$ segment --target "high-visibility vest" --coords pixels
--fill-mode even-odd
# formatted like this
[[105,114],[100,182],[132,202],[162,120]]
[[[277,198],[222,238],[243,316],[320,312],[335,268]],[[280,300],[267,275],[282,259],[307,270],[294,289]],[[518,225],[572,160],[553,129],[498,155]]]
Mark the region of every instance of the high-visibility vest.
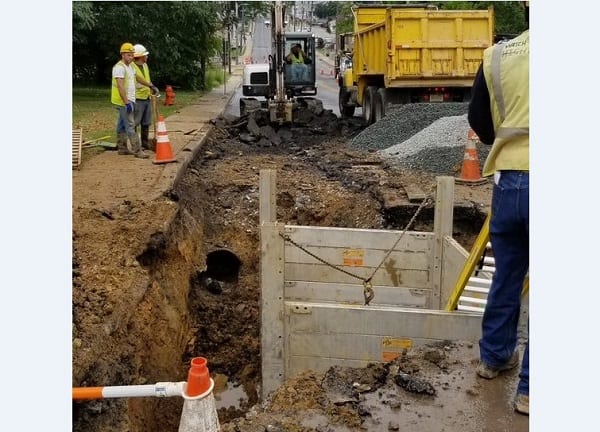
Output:
[[[149,98],[151,94],[150,88],[136,81],[136,100],[140,99],[145,100]],[[149,69],[146,63],[145,63],[140,67],[137,63],[133,62],[136,74],[150,83],[151,82]]]
[[490,97],[492,117],[495,133],[495,140],[483,167],[483,176],[493,175],[495,171],[506,170],[529,171],[529,30],[507,42],[495,45],[485,50],[483,61],[483,70]]
[[297,56],[293,53],[291,53],[291,63],[294,64],[304,64],[304,60],[301,52],[298,52],[298,56]]
[[[111,95],[111,103],[116,104],[114,105],[124,106],[125,104],[122,99],[120,95],[115,77],[112,78]],[[125,70],[124,83],[125,92],[127,95],[127,89],[129,76],[128,67],[120,60],[115,66],[119,64],[123,65]]]

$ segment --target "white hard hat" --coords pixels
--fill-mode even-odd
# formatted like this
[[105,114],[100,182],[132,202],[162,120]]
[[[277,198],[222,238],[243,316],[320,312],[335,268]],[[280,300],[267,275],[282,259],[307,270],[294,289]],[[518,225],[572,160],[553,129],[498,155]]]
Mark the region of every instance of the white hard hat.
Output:
[[139,44],[135,44],[134,47],[134,57],[140,57],[149,55],[149,53],[143,45]]

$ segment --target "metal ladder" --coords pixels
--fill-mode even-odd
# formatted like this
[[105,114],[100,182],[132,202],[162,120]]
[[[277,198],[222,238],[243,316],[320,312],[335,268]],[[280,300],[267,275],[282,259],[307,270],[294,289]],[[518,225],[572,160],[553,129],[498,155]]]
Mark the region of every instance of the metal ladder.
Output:
[[[495,261],[493,257],[485,254],[491,250],[491,244],[489,240],[489,226],[491,214],[488,214],[481,230],[471,250],[464,267],[460,274],[455,287],[449,299],[445,309],[449,311],[459,310],[483,314],[487,302],[487,298],[495,269]],[[522,297],[528,294],[529,287],[529,277],[527,276],[524,282]]]

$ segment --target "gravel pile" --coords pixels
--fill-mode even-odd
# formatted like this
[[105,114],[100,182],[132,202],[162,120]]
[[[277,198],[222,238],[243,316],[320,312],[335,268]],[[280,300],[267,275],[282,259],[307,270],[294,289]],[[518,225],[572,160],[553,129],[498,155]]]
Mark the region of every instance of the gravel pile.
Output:
[[400,105],[392,108],[383,119],[365,129],[350,142],[349,147],[359,150],[381,150],[402,142],[408,139],[442,117],[459,116],[468,113],[468,103],[456,103],[421,103]]
[[435,121],[409,138],[401,142],[379,151],[382,156],[394,156],[398,158],[406,158],[423,150],[435,147],[464,147],[467,143],[467,134],[470,127],[467,118],[467,114],[461,116],[443,117]]
[[[357,149],[377,151],[388,164],[399,168],[425,171],[440,175],[455,175],[460,172],[467,142],[467,134],[470,127],[467,119],[468,103],[445,103],[431,104],[421,103],[403,105],[393,109],[383,119],[364,130],[351,141],[350,146]],[[481,170],[491,147],[477,142],[477,148]]]
[[[390,165],[399,168],[416,170],[429,172],[438,175],[447,175],[454,176],[460,174],[461,169],[464,156],[464,147],[449,147],[433,147],[425,148],[412,155],[405,157],[399,157],[389,156],[385,161]],[[483,165],[491,148],[492,147],[478,142],[476,146],[479,160],[480,172],[483,170]]]

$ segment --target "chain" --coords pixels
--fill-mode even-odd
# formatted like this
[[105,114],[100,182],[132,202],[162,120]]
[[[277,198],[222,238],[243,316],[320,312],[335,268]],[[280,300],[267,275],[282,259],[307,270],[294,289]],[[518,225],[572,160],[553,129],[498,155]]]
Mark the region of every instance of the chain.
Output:
[[430,195],[427,195],[423,200],[392,247],[388,251],[379,264],[368,278],[357,275],[323,259],[296,242],[288,235],[281,233],[278,235],[285,240],[320,262],[334,269],[347,275],[362,281],[363,287],[363,293],[365,301],[365,305],[368,305],[374,297],[374,292],[372,286],[372,279],[395,248],[404,235],[412,225],[423,208],[432,201]]
[[407,231],[412,225],[421,211],[425,206],[431,202],[430,196],[428,194],[423,200],[409,221],[392,247],[388,251],[377,267],[375,269],[371,275],[367,280],[369,281],[373,278],[375,274],[387,259],[391,253],[396,247]]

